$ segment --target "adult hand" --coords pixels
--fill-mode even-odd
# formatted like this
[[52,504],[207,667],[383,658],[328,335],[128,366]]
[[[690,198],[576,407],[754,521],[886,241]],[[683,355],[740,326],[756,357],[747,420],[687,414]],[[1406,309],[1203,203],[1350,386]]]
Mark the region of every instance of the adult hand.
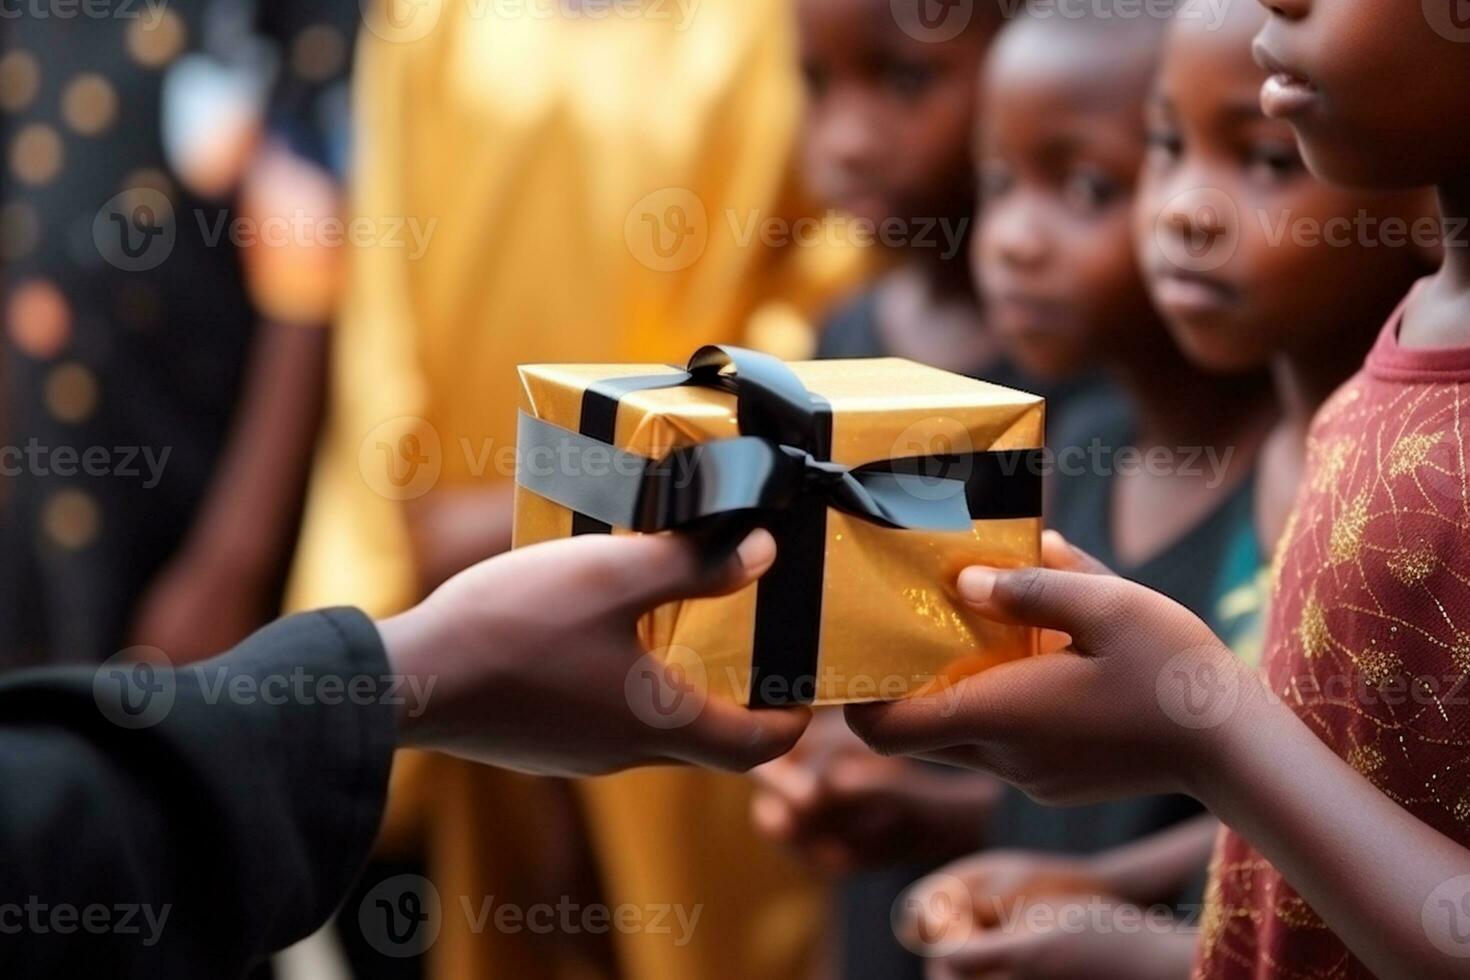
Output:
[[[568,775],[600,774],[640,765],[680,762],[741,771],[788,751],[811,719],[808,708],[752,710],[680,687],[678,679],[642,649],[635,630],[642,614],[672,600],[734,592],[758,578],[775,560],[775,544],[769,533],[757,529],[730,556],[711,562],[688,537],[677,535],[588,535],[534,546],[489,559],[453,577],[418,606],[379,625],[395,672],[408,676],[407,689],[428,691],[426,698],[399,711],[403,742],[521,771]],[[675,717],[663,717],[648,707],[674,703],[684,705]]]

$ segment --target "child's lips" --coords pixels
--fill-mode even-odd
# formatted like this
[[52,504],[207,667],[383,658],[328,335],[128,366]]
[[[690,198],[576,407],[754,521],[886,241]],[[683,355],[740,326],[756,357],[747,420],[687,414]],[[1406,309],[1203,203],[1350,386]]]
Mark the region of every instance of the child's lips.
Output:
[[1311,108],[1320,96],[1317,88],[1301,73],[1291,68],[1268,48],[1259,36],[1253,44],[1253,54],[1258,64],[1271,73],[1262,86],[1260,96],[1262,111],[1270,118],[1285,119],[1299,115]]
[[1152,295],[1157,306],[1165,313],[1183,316],[1198,316],[1219,313],[1234,305],[1238,297],[1236,290],[1225,282],[1186,272],[1171,271],[1155,277],[1152,284]]

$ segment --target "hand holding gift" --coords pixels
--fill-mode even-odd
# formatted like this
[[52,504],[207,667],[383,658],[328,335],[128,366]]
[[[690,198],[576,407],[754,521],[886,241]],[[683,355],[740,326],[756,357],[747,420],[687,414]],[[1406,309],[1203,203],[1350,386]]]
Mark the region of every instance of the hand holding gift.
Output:
[[432,749],[507,768],[556,775],[600,774],[634,766],[680,762],[740,771],[790,750],[811,718],[806,708],[752,710],[714,699],[694,699],[639,645],[635,623],[652,607],[685,597],[718,595],[745,587],[770,568],[776,554],[769,534],[757,530],[733,554],[714,557],[684,536],[594,537],[545,544],[483,562],[450,579],[419,606],[379,624],[395,673],[406,676],[405,692],[422,692],[421,702],[409,702],[399,712],[404,745]]
[[1193,792],[1223,743],[1248,722],[1251,707],[1266,700],[1264,686],[1196,616],[1169,598],[1121,578],[1057,540],[1046,550],[1047,567],[1011,570],[971,567],[961,574],[958,588],[967,606],[987,617],[1065,632],[1073,644],[1060,651],[1004,665],[961,682],[947,699],[921,697],[898,703],[848,706],[847,718],[854,731],[881,753],[902,753],[996,773],[1042,803],[1062,805],[1094,802],[1136,793]]

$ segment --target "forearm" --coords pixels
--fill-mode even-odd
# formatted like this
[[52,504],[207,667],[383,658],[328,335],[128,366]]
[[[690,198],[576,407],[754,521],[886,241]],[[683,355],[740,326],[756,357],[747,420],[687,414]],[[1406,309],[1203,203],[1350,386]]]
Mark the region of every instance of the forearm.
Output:
[[1090,860],[1091,870],[1118,895],[1143,906],[1173,900],[1207,864],[1219,829],[1219,821],[1208,813],[1142,839],[1101,853]]
[[1253,682],[1239,712],[1217,732],[1211,753],[1194,770],[1199,773],[1192,791],[1224,822],[1250,841],[1286,878],[1310,906],[1377,976],[1388,978],[1462,977],[1465,964],[1441,953],[1428,938],[1422,918],[1432,892],[1447,880],[1470,873],[1470,851],[1415,818],[1330,750],[1285,706]]
[[185,547],[204,560],[221,562],[249,581],[278,573],[287,557],[304,494],[323,412],[330,333],[325,329],[264,322],[258,331],[233,427],[209,491]]

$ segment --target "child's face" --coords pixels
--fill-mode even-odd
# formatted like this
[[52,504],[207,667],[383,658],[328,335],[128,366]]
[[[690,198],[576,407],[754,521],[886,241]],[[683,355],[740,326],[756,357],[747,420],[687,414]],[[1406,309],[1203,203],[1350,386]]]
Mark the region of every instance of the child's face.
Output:
[[1259,367],[1281,352],[1317,349],[1345,325],[1360,324],[1365,314],[1385,314],[1421,269],[1422,253],[1405,242],[1391,244],[1386,217],[1406,224],[1425,215],[1427,200],[1419,193],[1379,195],[1336,188],[1312,177],[1303,164],[1290,126],[1262,115],[1258,95],[1266,74],[1251,58],[1250,43],[1266,14],[1254,5],[1235,3],[1221,27],[1211,31],[1202,20],[1181,19],[1172,23],[1149,111],[1150,145],[1135,207],[1135,241],[1153,299],[1189,356],[1206,368],[1229,371]]
[[798,7],[800,56],[807,97],[804,139],[805,169],[808,183],[824,203],[868,220],[967,217],[974,201],[969,143],[975,103],[974,80],[988,33],[978,26],[947,42],[924,42],[909,36],[900,28],[888,0],[801,0]]
[[1117,34],[1040,20],[1017,22],[1003,32],[991,54],[982,83],[982,121],[977,133],[981,204],[971,260],[990,323],[1018,363],[1032,374],[1053,379],[1073,374],[1114,353],[1128,331],[1159,329],[1132,252],[1130,210],[1136,177],[1146,149],[1142,105],[1152,71],[1157,38],[1145,29]]
[[1256,41],[1257,60],[1268,66],[1271,79],[1262,92],[1264,107],[1274,117],[1289,121],[1300,137],[1306,161],[1320,178],[1347,185],[1380,188],[1403,188],[1462,180],[1470,157],[1470,63],[1470,26],[1461,15],[1462,0],[1270,0],[1271,17]]

